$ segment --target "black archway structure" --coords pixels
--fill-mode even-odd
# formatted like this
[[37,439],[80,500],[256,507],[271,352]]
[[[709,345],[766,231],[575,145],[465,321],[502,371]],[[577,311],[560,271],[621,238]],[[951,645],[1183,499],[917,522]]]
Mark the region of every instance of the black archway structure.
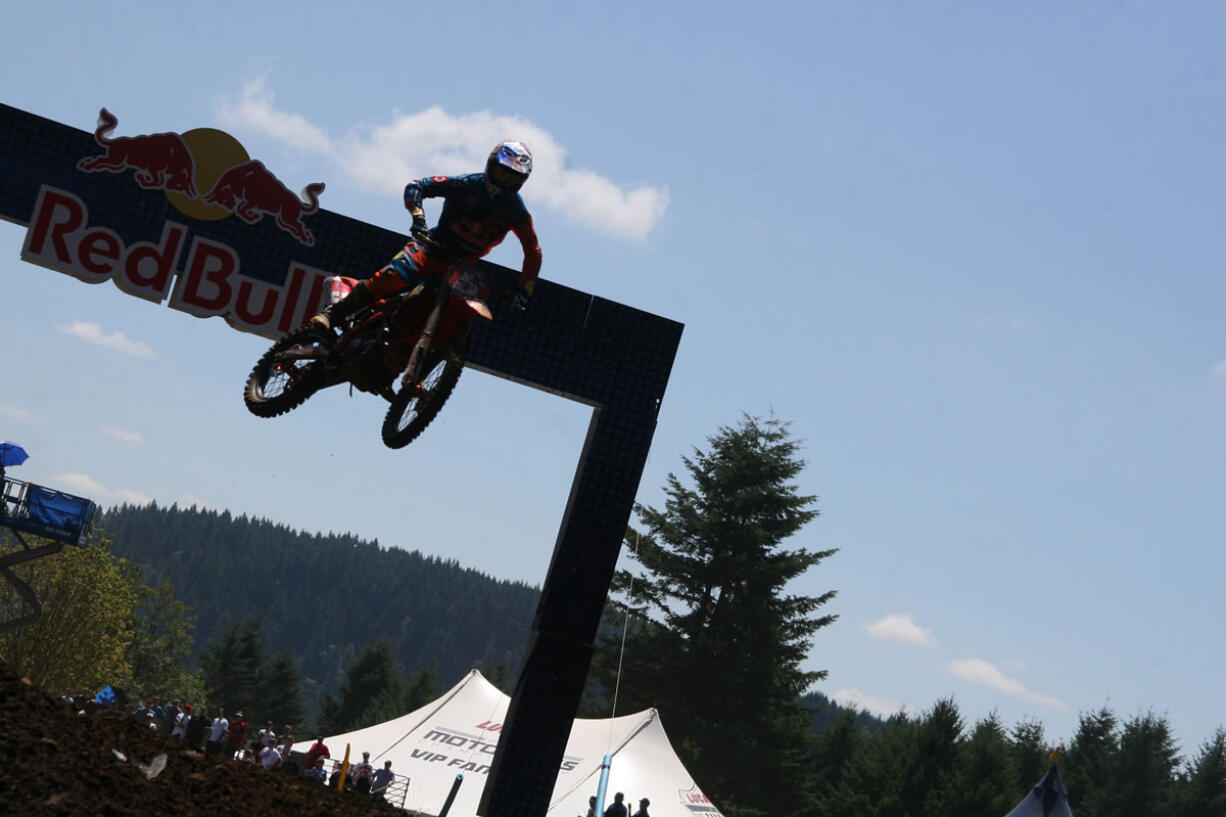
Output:
[[[126,292],[200,316],[221,315],[238,328],[272,337],[301,324],[313,309],[324,274],[375,270],[403,244],[405,236],[322,209],[311,209],[260,166],[247,196],[255,203],[246,214],[199,221],[176,206],[166,188],[182,187],[181,138],[176,132],[109,139],[0,104],[0,217],[27,227],[22,258],[95,284],[109,279]],[[470,367],[591,405],[592,417],[536,613],[527,649],[478,812],[489,817],[545,815],[589,666],[595,635],[682,331],[682,324],[542,279],[528,311],[477,327],[469,357]],[[488,264],[490,273],[509,281],[514,271]],[[194,172],[199,173],[203,157],[195,156]]]

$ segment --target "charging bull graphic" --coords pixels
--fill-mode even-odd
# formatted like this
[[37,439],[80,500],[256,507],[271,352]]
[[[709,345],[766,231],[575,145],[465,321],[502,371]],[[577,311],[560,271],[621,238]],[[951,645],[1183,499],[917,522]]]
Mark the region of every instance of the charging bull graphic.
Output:
[[266,214],[273,215],[278,226],[294,235],[303,245],[313,246],[315,238],[302,221],[302,217],[316,211],[319,207],[318,196],[326,188],[323,182],[310,184],[303,189],[303,201],[287,188],[257,159],[225,170],[211,191],[202,198],[204,202],[225,207],[249,224],[257,222]]
[[194,161],[190,150],[178,133],[164,133],[109,139],[118,121],[106,108],[102,108],[93,139],[106,150],[102,155],[82,159],[76,167],[86,172],[105,172],[118,173],[128,169],[137,170],[135,180],[142,188],[174,190],[194,198],[197,194],[194,184]]
[[[240,144],[231,135],[212,129],[196,129],[183,134],[165,133],[111,138],[118,119],[105,108],[100,111],[94,139],[106,151],[102,154],[83,158],[77,164],[78,169],[88,173],[134,170],[136,183],[144,189],[161,189],[167,191],[170,203],[186,215],[203,220],[215,220],[234,214],[248,224],[259,222],[265,215],[273,216],[276,224],[306,247],[314,246],[315,237],[302,220],[319,209],[319,195],[326,189],[323,182],[309,184],[303,189],[301,198],[284,185],[260,161],[251,160]],[[210,191],[202,196],[197,188],[198,184]]]

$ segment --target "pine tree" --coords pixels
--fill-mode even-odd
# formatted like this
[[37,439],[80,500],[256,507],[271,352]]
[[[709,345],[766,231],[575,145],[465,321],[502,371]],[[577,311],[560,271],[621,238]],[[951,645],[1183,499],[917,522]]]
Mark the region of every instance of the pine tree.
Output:
[[1046,745],[1043,725],[1039,720],[1029,719],[1018,723],[1010,732],[1015,773],[1010,790],[1014,802],[1019,801],[1030,792],[1048,770],[1051,751]]
[[1006,814],[1015,804],[1018,799],[1010,793],[1015,776],[1011,747],[997,713],[993,712],[976,724],[968,738],[959,745],[956,773],[952,777],[953,785],[936,800],[930,800],[927,813],[936,817],[974,817]]
[[855,784],[854,777],[856,766],[865,751],[868,740],[867,731],[857,722],[857,712],[852,709],[839,709],[829,727],[818,735],[814,742],[813,760],[807,783],[814,788],[814,815],[836,815],[845,813],[838,806],[848,798],[849,789]]
[[[629,707],[656,706],[693,775],[726,815],[750,815],[757,809],[781,817],[802,811],[808,716],[798,699],[824,672],[801,670],[815,632],[836,618],[814,614],[835,595],[833,591],[817,597],[788,594],[786,585],[835,551],[787,550],[782,544],[818,515],[815,497],[799,494],[793,481],[805,465],[785,422],[745,416],[738,427],[724,427],[708,439],[709,447],[682,459],[694,487],[687,487],[672,473],[667,479],[665,508],[635,507],[645,531],[628,533],[629,553],[642,569],[636,576],[622,570],[612,586],[636,616],[619,685]],[[592,674],[608,694],[617,687],[616,658],[621,628],[608,640]]]
[[261,701],[258,672],[264,658],[260,622],[252,617],[232,624],[216,641],[206,646],[201,658],[201,663],[211,702],[224,708],[231,717],[239,710],[245,710],[248,717],[254,713],[254,709]]
[[1223,817],[1226,813],[1226,729],[1220,726],[1202,746],[1196,758],[1192,761],[1180,786],[1176,809],[1172,810],[1176,817]]
[[937,701],[917,724],[910,759],[902,786],[902,800],[912,814],[943,815],[944,806],[939,797],[947,792],[956,774],[959,746],[964,727],[960,711],[952,698],[944,698]]
[[259,722],[272,721],[278,730],[285,725],[297,728],[302,725],[306,712],[302,691],[302,677],[297,659],[287,651],[271,656],[260,669],[258,682],[259,700],[255,708]]
[[367,648],[346,670],[336,698],[325,692],[322,701],[318,732],[334,735],[354,730],[406,713],[407,686],[390,646],[386,640],[382,639]]
[[1171,800],[1179,758],[1168,720],[1147,711],[1130,719],[1125,724],[1120,735],[1118,760],[1115,769],[1115,784],[1112,788],[1115,806],[1114,813],[1124,817],[1148,817],[1171,812]]
[[1065,756],[1064,778],[1069,794],[1069,804],[1073,813],[1079,817],[1115,817],[1109,799],[1115,776],[1115,766],[1119,749],[1118,721],[1111,709],[1104,707],[1096,712],[1084,713],[1079,716],[1078,728]]
[[439,685],[435,668],[431,665],[422,669],[409,681],[404,699],[403,711],[396,714],[412,711],[424,706],[437,699],[442,691]]

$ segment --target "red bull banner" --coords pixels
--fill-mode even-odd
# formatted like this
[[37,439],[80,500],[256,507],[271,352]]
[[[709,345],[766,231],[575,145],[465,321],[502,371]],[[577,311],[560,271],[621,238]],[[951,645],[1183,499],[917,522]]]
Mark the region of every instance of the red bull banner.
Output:
[[[90,149],[74,159],[73,168],[82,178],[74,184],[41,183],[30,215],[21,258],[94,285],[109,281],[128,294],[200,317],[222,316],[236,329],[275,338],[301,325],[321,308],[324,278],[337,272],[362,279],[382,264],[372,257],[364,270],[320,265],[313,219],[320,214],[320,198],[326,184],[313,181],[296,194],[229,134],[213,128],[131,135],[115,135],[120,121],[104,106],[99,114]],[[93,177],[107,177],[111,190],[118,184],[138,193],[146,191],[160,195],[163,216],[153,237],[138,241],[129,219],[114,217],[128,208],[92,207],[85,192],[98,186]],[[381,243],[387,258],[401,242],[399,237]]]

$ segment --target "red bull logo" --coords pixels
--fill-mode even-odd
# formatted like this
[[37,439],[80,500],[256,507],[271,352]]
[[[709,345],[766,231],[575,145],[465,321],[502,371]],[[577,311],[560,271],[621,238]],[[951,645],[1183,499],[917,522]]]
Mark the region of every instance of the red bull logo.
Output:
[[323,182],[308,184],[300,196],[289,189],[258,160],[251,160],[241,145],[230,135],[214,129],[204,128],[182,133],[161,133],[122,137],[111,137],[119,121],[104,107],[100,112],[94,140],[105,152],[81,159],[77,166],[81,171],[117,173],[134,170],[136,183],[144,189],[163,189],[172,205],[184,214],[200,220],[216,220],[234,215],[250,225],[269,215],[277,225],[305,246],[314,246],[315,238],[302,219],[319,210],[319,195],[326,189]]
[[194,175],[194,163],[190,149],[178,133],[162,133],[112,139],[110,136],[117,124],[117,119],[104,107],[100,112],[97,127],[94,134],[95,141],[106,150],[103,154],[82,159],[76,166],[86,172],[103,172],[118,173],[130,169],[136,170],[135,179],[138,185],[146,189],[162,189],[180,192],[194,198],[197,193],[193,183]]

